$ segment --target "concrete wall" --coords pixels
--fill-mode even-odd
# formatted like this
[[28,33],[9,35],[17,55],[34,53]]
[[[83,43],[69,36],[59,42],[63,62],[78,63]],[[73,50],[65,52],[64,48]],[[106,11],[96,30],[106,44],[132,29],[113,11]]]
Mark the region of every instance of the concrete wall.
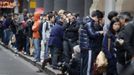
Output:
[[88,16],[90,13],[88,12],[90,12],[89,8],[90,8],[93,2],[93,0],[85,0],[84,9],[84,16]]
[[[94,10],[98,9],[104,11],[105,9],[105,1],[107,0],[36,0],[37,6],[37,7],[35,8],[44,7],[45,11],[45,12],[49,12],[50,11],[62,9],[77,13],[79,13],[82,15],[80,16],[85,16],[90,15],[88,14]],[[134,13],[134,0],[116,0],[116,4],[115,7],[116,11],[120,12],[123,11],[128,11],[132,13],[133,15]],[[22,1],[23,0],[18,0],[22,2],[21,3],[22,7],[18,8],[20,9],[23,10],[21,9],[27,8],[29,7],[27,1],[27,0]],[[33,8],[32,10],[34,10]]]
[[36,8],[43,7],[44,7],[45,11],[45,12],[49,12],[54,10],[58,11],[58,10],[62,9],[76,13],[79,13],[81,17],[82,16],[86,16],[89,15],[89,9],[93,1],[94,0],[36,0],[36,4],[37,4]]
[[134,0],[117,0],[116,6],[117,8],[115,9],[119,12],[123,11],[127,11],[131,13],[133,16],[134,14]]
[[90,9],[90,13],[94,10],[99,10],[104,11],[105,0],[93,0],[93,3],[91,7],[92,8],[88,8]]
[[44,6],[44,0],[36,0],[36,8],[39,8]]
[[62,10],[67,10],[67,0],[54,0],[54,10],[59,11],[57,10],[64,9]]
[[44,0],[44,8],[46,13],[54,10],[54,0]]
[[[134,16],[134,0],[116,0],[115,5],[115,10],[119,12],[126,11],[127,11],[133,14]],[[98,9],[104,11],[104,8],[109,6],[105,6],[105,0],[93,0],[93,3],[90,9],[90,11],[95,10],[93,9]],[[108,1],[109,1],[110,0],[108,0]]]
[[84,0],[67,0],[67,10],[75,13],[79,13],[81,15],[79,16],[84,16]]

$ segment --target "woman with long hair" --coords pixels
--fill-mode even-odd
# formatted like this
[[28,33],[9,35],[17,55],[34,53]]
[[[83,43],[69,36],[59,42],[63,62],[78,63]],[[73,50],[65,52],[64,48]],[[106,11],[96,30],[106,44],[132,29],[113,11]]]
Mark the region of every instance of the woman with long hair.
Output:
[[114,43],[116,39],[116,35],[120,28],[121,23],[120,22],[118,18],[114,18],[116,19],[111,20],[110,25],[108,32],[104,35],[103,42],[103,49],[107,59],[108,59],[108,66],[106,71],[106,75],[117,75],[116,62],[116,57],[115,52],[116,52]]

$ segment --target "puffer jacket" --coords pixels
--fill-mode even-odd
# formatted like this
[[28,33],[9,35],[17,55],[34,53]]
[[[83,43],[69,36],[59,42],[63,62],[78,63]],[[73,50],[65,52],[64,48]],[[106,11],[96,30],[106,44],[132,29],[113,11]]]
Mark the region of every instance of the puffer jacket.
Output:
[[92,21],[87,23],[88,30],[89,40],[89,45],[90,43],[89,47],[90,45],[91,50],[100,50],[102,46],[102,43],[103,35],[98,32],[98,31],[102,31],[104,29],[99,25],[97,25],[93,22],[95,21],[91,19],[91,20]]
[[87,23],[91,21],[91,19],[89,17],[87,18],[88,17],[84,18],[82,23],[80,23],[79,34],[79,41],[80,49],[83,50],[89,50],[90,49],[89,46],[89,41],[88,28]]
[[86,25],[82,24],[81,25],[79,31],[79,41],[80,49],[83,50],[88,50],[89,48],[89,41],[87,29]]
[[[102,29],[103,28],[98,26],[100,25],[95,25],[94,22],[95,21],[90,18],[91,19],[87,22],[89,23],[83,24],[85,25],[84,28],[80,29],[79,34],[79,38],[80,48],[83,49],[88,49],[89,51],[89,49],[93,50],[100,49],[102,46],[102,41],[103,35],[102,35],[97,31],[101,31]],[[82,30],[83,29],[85,30]]]

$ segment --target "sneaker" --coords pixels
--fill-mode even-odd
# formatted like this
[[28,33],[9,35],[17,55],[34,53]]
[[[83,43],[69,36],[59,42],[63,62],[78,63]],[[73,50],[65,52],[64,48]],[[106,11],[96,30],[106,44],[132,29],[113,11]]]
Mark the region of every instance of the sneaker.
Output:
[[22,54],[26,55],[28,53],[25,52]]
[[15,50],[15,54],[18,54],[18,50]]
[[16,46],[15,48],[14,46],[13,49],[17,50]]

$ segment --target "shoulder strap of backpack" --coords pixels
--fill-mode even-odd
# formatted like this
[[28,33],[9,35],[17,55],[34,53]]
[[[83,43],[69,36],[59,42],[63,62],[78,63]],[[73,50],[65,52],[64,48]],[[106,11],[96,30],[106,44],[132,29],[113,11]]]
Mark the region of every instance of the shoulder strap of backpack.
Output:
[[49,29],[48,24],[48,22],[46,22],[46,25],[45,32]]

